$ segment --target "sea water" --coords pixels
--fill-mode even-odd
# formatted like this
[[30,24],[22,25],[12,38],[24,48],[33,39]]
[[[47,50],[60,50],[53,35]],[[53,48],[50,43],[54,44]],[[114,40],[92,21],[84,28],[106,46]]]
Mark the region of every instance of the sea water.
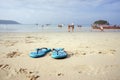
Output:
[[[45,25],[31,24],[0,24],[0,32],[68,32],[68,28],[67,25],[65,25],[62,27],[57,27],[59,26],[55,24],[53,25]],[[79,27],[75,26],[74,31],[75,32],[88,32],[99,31],[101,30],[94,30],[90,27],[92,26],[85,26]],[[120,30],[116,29],[118,30],[104,30],[107,32],[120,32]]]

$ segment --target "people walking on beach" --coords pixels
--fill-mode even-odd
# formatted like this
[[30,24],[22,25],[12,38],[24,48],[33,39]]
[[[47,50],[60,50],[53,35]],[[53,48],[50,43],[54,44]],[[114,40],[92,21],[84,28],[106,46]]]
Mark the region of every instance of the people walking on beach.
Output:
[[102,25],[100,25],[100,30],[103,31],[104,31],[104,29]]
[[68,32],[70,32],[71,28],[73,33],[74,31],[74,23],[70,24],[72,25],[68,25]]

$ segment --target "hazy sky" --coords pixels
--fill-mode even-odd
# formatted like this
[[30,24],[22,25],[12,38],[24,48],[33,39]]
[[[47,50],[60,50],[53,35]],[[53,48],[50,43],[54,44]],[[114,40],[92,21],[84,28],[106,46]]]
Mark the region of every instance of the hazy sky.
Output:
[[17,21],[21,23],[28,24],[32,24],[36,23],[43,24],[49,23],[52,24],[56,24],[60,23],[67,24],[74,22],[76,24],[90,24],[97,20],[101,20],[101,19],[109,21],[112,24],[120,24],[120,0],[0,0],[0,19],[9,20],[13,20]]

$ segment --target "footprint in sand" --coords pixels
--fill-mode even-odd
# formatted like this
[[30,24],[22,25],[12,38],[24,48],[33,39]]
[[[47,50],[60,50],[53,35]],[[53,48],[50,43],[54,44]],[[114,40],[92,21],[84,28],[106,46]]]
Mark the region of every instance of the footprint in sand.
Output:
[[34,43],[34,41],[30,40],[25,40],[25,43]]
[[11,67],[7,64],[1,64],[0,67],[0,69],[10,70]]
[[37,75],[33,75],[28,77],[29,79],[30,80],[37,80],[37,78],[41,77]]
[[18,72],[19,73],[20,73],[23,74],[21,73],[27,74],[27,72],[28,74],[27,69],[20,68]]
[[109,50],[111,54],[114,54],[116,51],[117,50],[111,49]]
[[13,41],[7,40],[2,44],[8,47],[10,46],[14,46],[17,42],[18,44],[18,41]]
[[5,56],[8,58],[14,58],[21,55],[21,53],[17,51],[14,51],[9,53]]
[[98,54],[115,54],[116,50],[112,49],[108,50],[99,51]]
[[80,74],[83,72],[81,71],[77,72]]
[[35,72],[30,71],[24,68],[20,68],[17,72],[16,70],[17,75],[21,75],[22,74],[26,76],[26,78],[28,78],[30,80],[35,80],[41,76],[35,74]]
[[58,73],[57,76],[64,76],[64,74],[62,73]]
[[76,56],[82,55],[86,55],[86,52],[84,51],[80,51],[76,50],[74,54]]
[[39,37],[32,36],[29,36],[25,37],[25,43],[32,43],[44,41],[48,42],[46,37],[43,36]]
[[[40,76],[35,74],[35,72],[30,71],[24,68],[21,68],[17,70],[17,69],[12,68],[7,64],[0,64],[0,70],[1,70],[7,73],[6,75],[8,79],[12,77],[14,78],[15,77],[19,76],[23,76],[27,78],[27,80],[37,80]],[[5,77],[4,79],[6,79]]]
[[33,36],[29,36],[25,37],[25,43],[34,43],[37,38]]
[[18,72],[16,73],[25,74],[28,79],[29,77],[29,80],[35,80],[41,76],[35,74],[35,72],[30,71],[26,70],[28,69],[20,68]]

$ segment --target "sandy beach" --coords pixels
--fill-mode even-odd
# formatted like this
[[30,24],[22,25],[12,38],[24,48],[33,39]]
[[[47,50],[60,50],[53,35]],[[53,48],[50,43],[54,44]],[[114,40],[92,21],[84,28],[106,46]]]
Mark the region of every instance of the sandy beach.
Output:
[[[0,80],[120,80],[120,32],[52,32],[28,33],[20,33],[14,32],[16,33],[11,33],[3,32],[5,33],[0,33]],[[53,49],[54,48],[64,48],[68,55],[68,57],[64,59],[54,59],[51,57],[52,51],[43,57],[37,58],[33,58],[29,57],[29,53],[33,51],[37,48],[43,48],[41,47],[45,47]]]

